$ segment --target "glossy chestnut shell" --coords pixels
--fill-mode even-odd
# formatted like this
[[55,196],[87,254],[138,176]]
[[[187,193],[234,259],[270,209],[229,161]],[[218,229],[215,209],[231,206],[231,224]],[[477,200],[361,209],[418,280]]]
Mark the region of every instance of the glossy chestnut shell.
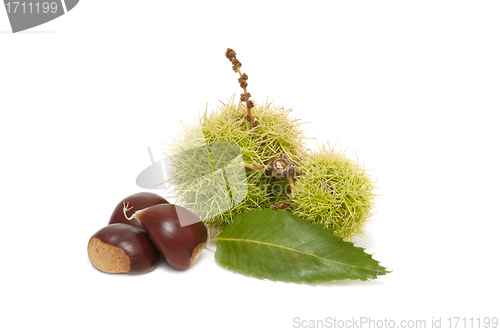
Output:
[[131,195],[125,198],[117,204],[109,220],[108,224],[112,224],[119,223],[129,224],[140,228],[144,230],[144,228],[140,222],[135,219],[129,220],[124,216],[123,211],[124,204],[128,203],[131,208],[129,213],[133,213],[151,206],[159,204],[168,204],[169,202],[163,197],[159,195],[154,193],[144,192],[140,192]]
[[207,241],[208,236],[206,227],[197,216],[185,208],[171,204],[159,204],[136,212],[131,218],[138,219],[142,224],[152,242],[169,264],[174,268],[178,270],[185,270],[192,266],[205,246]]
[[101,229],[94,234],[89,241],[87,250],[89,258],[92,263],[98,270],[109,273],[145,273],[154,269],[158,264],[160,254],[144,231],[138,227],[126,224],[112,224]]

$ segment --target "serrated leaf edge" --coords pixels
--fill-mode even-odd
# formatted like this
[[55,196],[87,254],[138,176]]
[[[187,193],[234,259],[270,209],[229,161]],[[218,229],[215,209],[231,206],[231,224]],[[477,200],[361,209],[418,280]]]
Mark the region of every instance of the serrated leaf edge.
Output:
[[[363,281],[380,279],[378,274],[375,278],[357,278],[353,279],[349,278],[345,279],[335,280],[311,281],[313,282],[303,281],[299,282],[297,281],[281,279],[276,278],[276,279],[265,276],[260,277],[246,272],[239,269],[235,269],[220,262],[218,262],[222,265],[227,269],[235,272],[236,274],[251,278],[262,280],[266,279],[273,282],[279,282],[310,285],[314,284],[327,283],[331,282],[335,283],[338,281],[353,281],[358,280]],[[388,274],[393,271],[388,269],[384,268]]]
[[[376,269],[376,270],[349,264],[343,263],[328,259],[309,253],[292,248],[287,247],[278,245],[271,243],[253,240],[244,239],[224,238],[215,238],[211,241],[237,241],[250,242],[265,245],[271,246],[296,252],[309,256],[317,258],[322,260],[340,265],[348,266],[354,268],[361,269],[374,272],[378,275],[380,269]],[[360,250],[364,252],[368,256],[373,256],[363,251],[362,248],[354,246],[355,248]],[[386,272],[388,271],[382,267]]]

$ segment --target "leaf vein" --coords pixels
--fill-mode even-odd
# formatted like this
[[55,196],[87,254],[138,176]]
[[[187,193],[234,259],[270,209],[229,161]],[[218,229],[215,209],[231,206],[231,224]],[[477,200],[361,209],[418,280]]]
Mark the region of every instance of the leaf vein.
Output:
[[[322,257],[309,253],[292,248],[281,246],[276,244],[270,243],[254,240],[247,239],[225,238],[214,238],[213,241],[235,241],[239,242],[241,241],[253,243],[262,245],[266,245],[276,247],[282,250],[287,250],[295,252],[309,256],[332,263],[359,269],[362,269],[370,271],[374,271],[378,272],[378,269],[374,270],[369,268],[357,266],[356,265],[348,264],[336,261]],[[286,254],[285,257],[286,259]]]

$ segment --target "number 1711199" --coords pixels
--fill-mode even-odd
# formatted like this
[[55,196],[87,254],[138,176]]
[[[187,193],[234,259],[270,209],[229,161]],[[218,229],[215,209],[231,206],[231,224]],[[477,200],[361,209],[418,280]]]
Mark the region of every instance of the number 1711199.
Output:
[[58,3],[56,2],[6,2],[5,5],[7,9],[8,14],[15,13],[29,14],[52,13],[56,13],[58,9]]
[[448,320],[448,327],[451,328],[496,328],[499,326],[499,322],[498,317],[480,317],[476,318],[472,317],[466,318],[468,317],[450,317],[446,320]]

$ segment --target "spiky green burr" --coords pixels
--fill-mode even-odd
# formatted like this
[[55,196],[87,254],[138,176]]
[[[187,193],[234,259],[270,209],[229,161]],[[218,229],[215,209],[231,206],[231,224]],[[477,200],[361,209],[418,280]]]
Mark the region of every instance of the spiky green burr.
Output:
[[[283,209],[315,223],[320,223],[342,237],[349,239],[354,235],[363,234],[363,228],[372,214],[374,199],[374,186],[365,169],[344,155],[322,146],[317,152],[306,154],[305,142],[297,120],[291,117],[289,110],[266,103],[259,106],[252,100],[248,89],[248,75],[240,70],[242,66],[233,49],[228,48],[225,55],[231,63],[243,91],[237,104],[232,99],[213,112],[204,114],[193,126],[185,126],[185,133],[178,137],[165,153],[171,157],[167,177],[173,198],[180,204],[197,214],[209,230],[219,230],[232,221],[233,216],[247,210],[268,208]],[[226,143],[233,143],[234,148]]]
[[[270,195],[267,191],[270,176],[263,170],[256,170],[246,169],[247,194],[242,202],[225,212],[226,206],[221,206],[218,195],[222,195],[228,188],[221,187],[208,177],[211,170],[207,169],[207,165],[217,163],[212,156],[211,151],[212,143],[219,142],[224,142],[236,144],[241,152],[242,161],[249,164],[262,165],[268,160],[286,154],[294,163],[299,163],[305,155],[305,139],[299,127],[299,121],[290,115],[291,110],[268,103],[256,105],[252,108],[252,116],[257,125],[252,128],[245,116],[248,110],[243,102],[237,103],[232,99],[212,112],[207,112],[192,125],[185,125],[184,133],[176,138],[165,152],[169,156],[176,156],[171,160],[168,181],[172,189],[172,195],[178,199],[178,203],[198,214],[205,215],[217,215],[203,220],[208,229],[219,230],[232,221],[233,216],[247,210],[270,207],[284,197]],[[227,177],[232,175],[226,169],[221,176]],[[209,149],[206,154],[204,149]],[[202,206],[199,202],[205,202]]]
[[296,184],[297,196],[290,202],[290,206],[287,210],[295,214],[300,218],[306,219],[330,229],[336,234],[350,240],[355,235],[364,235],[363,230],[368,221],[373,214],[375,196],[374,191],[375,185],[365,168],[346,156],[344,152],[335,151],[327,146],[320,146],[317,151],[309,153],[300,164],[301,175],[296,178]]

